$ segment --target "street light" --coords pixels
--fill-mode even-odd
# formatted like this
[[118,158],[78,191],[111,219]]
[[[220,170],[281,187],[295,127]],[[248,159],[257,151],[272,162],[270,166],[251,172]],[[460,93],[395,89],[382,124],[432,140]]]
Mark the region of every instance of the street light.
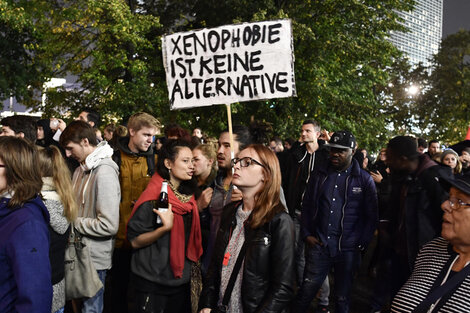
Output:
[[413,97],[419,94],[420,90],[419,86],[412,83],[410,83],[410,87],[406,88],[405,87],[405,92],[411,97]]

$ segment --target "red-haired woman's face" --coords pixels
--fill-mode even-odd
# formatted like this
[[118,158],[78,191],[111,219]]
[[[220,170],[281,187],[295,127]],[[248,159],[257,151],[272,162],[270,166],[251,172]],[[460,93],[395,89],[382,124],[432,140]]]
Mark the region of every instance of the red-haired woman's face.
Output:
[[232,183],[243,191],[244,190],[250,190],[256,193],[263,187],[265,178],[264,175],[263,166],[265,166],[261,164],[260,158],[256,151],[250,148],[241,151],[236,159],[234,159],[238,162],[233,165],[234,171]]

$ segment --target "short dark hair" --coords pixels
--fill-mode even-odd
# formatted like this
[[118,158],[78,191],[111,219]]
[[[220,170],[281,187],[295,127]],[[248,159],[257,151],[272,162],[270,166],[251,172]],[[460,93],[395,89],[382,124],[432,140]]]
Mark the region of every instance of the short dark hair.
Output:
[[37,128],[35,120],[33,117],[24,115],[14,115],[12,116],[6,117],[2,119],[0,124],[8,127],[16,133],[14,134],[23,133],[25,138],[30,142],[35,143],[37,139]]
[[417,139],[418,147],[420,147],[427,148],[428,146],[428,145],[427,141],[423,138],[422,139],[421,137]]
[[71,142],[79,144],[83,139],[87,139],[90,145],[95,146],[98,144],[95,129],[85,122],[80,120],[77,120],[72,122],[67,126],[63,132],[60,137],[60,146],[64,147]]
[[303,125],[310,124],[314,125],[313,126],[316,131],[320,131],[321,129],[321,127],[319,123],[315,120],[311,119],[306,119],[308,120],[303,120],[305,121],[301,124]]
[[[250,130],[248,127],[240,125],[235,125],[231,128],[234,136],[234,140],[238,141],[239,147],[239,151],[243,150],[245,147],[253,143],[252,134],[251,136]],[[225,130],[221,133],[229,132],[227,128],[226,130]]]
[[100,126],[101,122],[101,115],[96,111],[92,109],[88,108],[85,108],[81,111],[87,113],[87,120],[93,122],[94,122],[94,124],[93,128],[97,128]]
[[440,144],[438,140],[434,139],[430,141],[429,142],[429,146],[434,143],[436,143]]
[[[170,180],[170,171],[165,165],[164,161],[167,159],[174,163],[179,153],[180,149],[186,147],[191,150],[192,148],[189,142],[181,139],[170,139],[165,142],[160,150],[159,155],[157,162],[156,169],[157,172],[163,179]],[[187,194],[191,194],[196,192],[197,186],[197,181],[194,175],[191,180],[187,181],[182,181],[178,187],[178,191]]]
[[290,144],[288,145],[292,145],[296,142],[295,141],[293,138],[289,137],[283,140],[286,142]]
[[281,144],[279,145],[283,145],[283,142],[281,138],[276,136],[274,137],[272,137],[270,141],[274,141],[277,145]]

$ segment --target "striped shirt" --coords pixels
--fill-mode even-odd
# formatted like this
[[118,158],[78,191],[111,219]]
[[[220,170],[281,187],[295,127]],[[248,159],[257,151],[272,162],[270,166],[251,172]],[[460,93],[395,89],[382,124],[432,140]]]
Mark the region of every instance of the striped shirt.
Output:
[[[449,269],[446,265],[458,255],[452,250],[448,242],[440,236],[426,244],[421,250],[416,260],[415,266],[412,274],[408,280],[402,287],[395,297],[392,304],[392,312],[412,312],[426,297],[430,292],[435,283],[441,284],[443,278]],[[467,276],[463,282],[453,291],[442,297],[432,311],[427,312],[470,312],[470,276]]]

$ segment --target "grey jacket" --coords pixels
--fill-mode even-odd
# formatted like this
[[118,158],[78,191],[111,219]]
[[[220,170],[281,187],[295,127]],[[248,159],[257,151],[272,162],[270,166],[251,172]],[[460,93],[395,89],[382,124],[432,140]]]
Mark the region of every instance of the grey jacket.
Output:
[[118,167],[111,157],[114,151],[104,140],[97,147],[75,171],[73,177],[73,186],[79,206],[78,216],[74,223],[75,228],[86,237],[90,251],[92,262],[97,270],[110,269],[114,242],[113,236],[117,233],[119,221],[120,186],[118,177],[119,171]]

